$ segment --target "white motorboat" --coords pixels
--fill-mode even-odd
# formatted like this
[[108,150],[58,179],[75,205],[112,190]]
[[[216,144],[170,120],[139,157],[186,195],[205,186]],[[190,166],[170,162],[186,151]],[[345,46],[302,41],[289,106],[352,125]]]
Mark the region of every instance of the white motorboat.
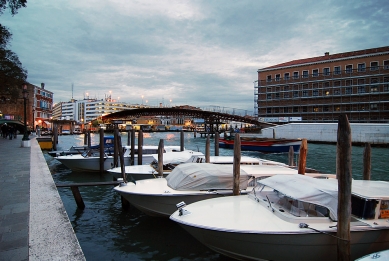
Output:
[[[100,171],[100,155],[99,151],[93,150],[89,150],[81,154],[67,155],[54,157],[56,159],[69,168],[74,171]],[[148,145],[142,147],[142,164],[149,164],[154,160],[153,154],[158,153],[158,146],[146,146]],[[104,170],[107,170],[113,167],[114,158],[112,154],[104,153]],[[130,165],[131,153],[131,146],[123,146],[124,164],[126,166]],[[164,146],[164,152],[180,151],[180,146]],[[135,163],[137,163],[138,153],[138,148],[139,147],[135,146],[134,159]]]
[[[190,150],[184,150],[186,151],[174,152],[169,152],[163,153],[163,175],[166,176],[179,164],[186,162],[191,162],[197,159],[197,156],[203,156],[203,153]],[[156,178],[158,177],[158,154],[152,154],[154,160],[150,164],[146,165],[137,165],[125,166],[125,174],[130,175],[132,179],[137,180]],[[107,171],[113,174],[117,178],[122,176],[122,172],[121,167],[117,167],[107,170]]]
[[[218,164],[211,164],[185,163],[177,166],[166,178],[149,179],[136,181],[136,184],[130,182],[122,186],[118,186],[113,188],[134,206],[148,215],[155,216],[169,217],[176,209],[176,204],[183,201],[189,204],[201,200],[228,195],[232,195],[233,173],[233,164],[220,165]],[[281,166],[257,165],[241,165],[240,171],[241,177],[240,193],[246,193],[252,189],[252,178],[262,178],[277,174],[297,174],[297,170]]]
[[[208,247],[221,254],[240,260],[327,260],[337,260],[337,226],[338,190],[337,180],[331,179],[325,180],[315,179],[302,175],[276,175],[259,181],[254,190],[247,195],[218,198],[200,201],[186,206],[182,202],[178,205],[179,209],[171,215],[170,219],[178,223],[193,236]],[[352,180],[352,206],[350,227],[351,243],[351,261],[370,253],[387,249],[389,242],[389,182]]]
[[[186,150],[182,152],[169,152],[163,153],[163,173],[164,177],[170,174],[173,169],[179,164],[186,163],[205,163],[205,157],[203,153],[189,150]],[[134,180],[138,180],[156,178],[158,177],[158,154],[153,154],[154,161],[148,165],[141,165],[125,166],[125,172],[127,175],[131,175]],[[210,156],[210,163],[217,164],[233,164],[233,156]],[[257,158],[245,156],[241,156],[241,164],[248,165],[261,165],[261,160]],[[121,167],[115,167],[106,171],[113,173],[112,174],[116,177],[122,176]]]

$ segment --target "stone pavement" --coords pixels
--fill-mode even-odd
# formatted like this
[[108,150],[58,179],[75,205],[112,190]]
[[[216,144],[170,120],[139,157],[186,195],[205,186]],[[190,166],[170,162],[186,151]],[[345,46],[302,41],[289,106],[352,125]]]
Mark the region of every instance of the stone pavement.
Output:
[[28,245],[29,241],[29,221],[30,199],[30,156],[31,148],[27,148],[21,147],[21,142],[23,135],[18,135],[16,139],[11,140],[0,137],[0,260],[29,260],[29,254]]
[[47,165],[45,158],[35,137],[31,136],[31,147],[21,147],[23,135],[18,135],[17,139],[12,140],[0,138],[0,260],[14,261],[27,260],[86,260],[70,222]]

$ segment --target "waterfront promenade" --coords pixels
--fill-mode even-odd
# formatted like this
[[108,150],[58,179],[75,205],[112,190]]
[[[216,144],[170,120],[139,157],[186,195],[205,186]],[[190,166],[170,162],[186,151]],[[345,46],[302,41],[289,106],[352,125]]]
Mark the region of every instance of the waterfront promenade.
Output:
[[16,261],[23,260],[85,260],[84,256],[70,222],[39,145],[35,137],[31,136],[31,147],[21,147],[22,134],[12,140],[0,138],[0,260]]

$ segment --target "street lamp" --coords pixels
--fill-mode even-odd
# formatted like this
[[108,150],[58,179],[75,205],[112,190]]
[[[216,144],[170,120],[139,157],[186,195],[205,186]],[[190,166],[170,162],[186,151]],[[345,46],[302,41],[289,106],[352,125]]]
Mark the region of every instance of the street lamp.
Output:
[[22,94],[23,92],[24,106],[24,135],[22,140],[25,141],[29,140],[28,134],[27,131],[27,124],[26,107],[26,101],[28,97],[28,94],[27,85],[25,82],[22,87],[23,87]]
[[35,130],[35,107],[33,104],[32,109],[32,125],[33,123],[32,128],[33,133]]

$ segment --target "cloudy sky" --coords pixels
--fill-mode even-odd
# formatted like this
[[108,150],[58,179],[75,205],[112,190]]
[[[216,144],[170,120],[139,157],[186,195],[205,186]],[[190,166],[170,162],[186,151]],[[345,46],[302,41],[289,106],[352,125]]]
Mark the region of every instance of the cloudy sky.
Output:
[[83,99],[87,95],[91,98],[103,99],[111,93],[112,98],[135,104],[166,105],[217,106],[254,111],[254,82],[257,78],[257,69],[292,60],[322,55],[326,52],[337,53],[385,46],[389,46],[389,2],[385,0],[358,1],[320,0],[276,0],[272,1],[258,0],[200,0],[196,1],[130,0],[28,0],[27,7],[20,9],[18,14],[12,17],[7,9],[0,18],[0,23],[9,28],[13,35],[10,49],[16,53],[28,72],[28,82],[39,86],[44,81],[48,90],[54,92],[54,102],[68,101],[72,98]]

